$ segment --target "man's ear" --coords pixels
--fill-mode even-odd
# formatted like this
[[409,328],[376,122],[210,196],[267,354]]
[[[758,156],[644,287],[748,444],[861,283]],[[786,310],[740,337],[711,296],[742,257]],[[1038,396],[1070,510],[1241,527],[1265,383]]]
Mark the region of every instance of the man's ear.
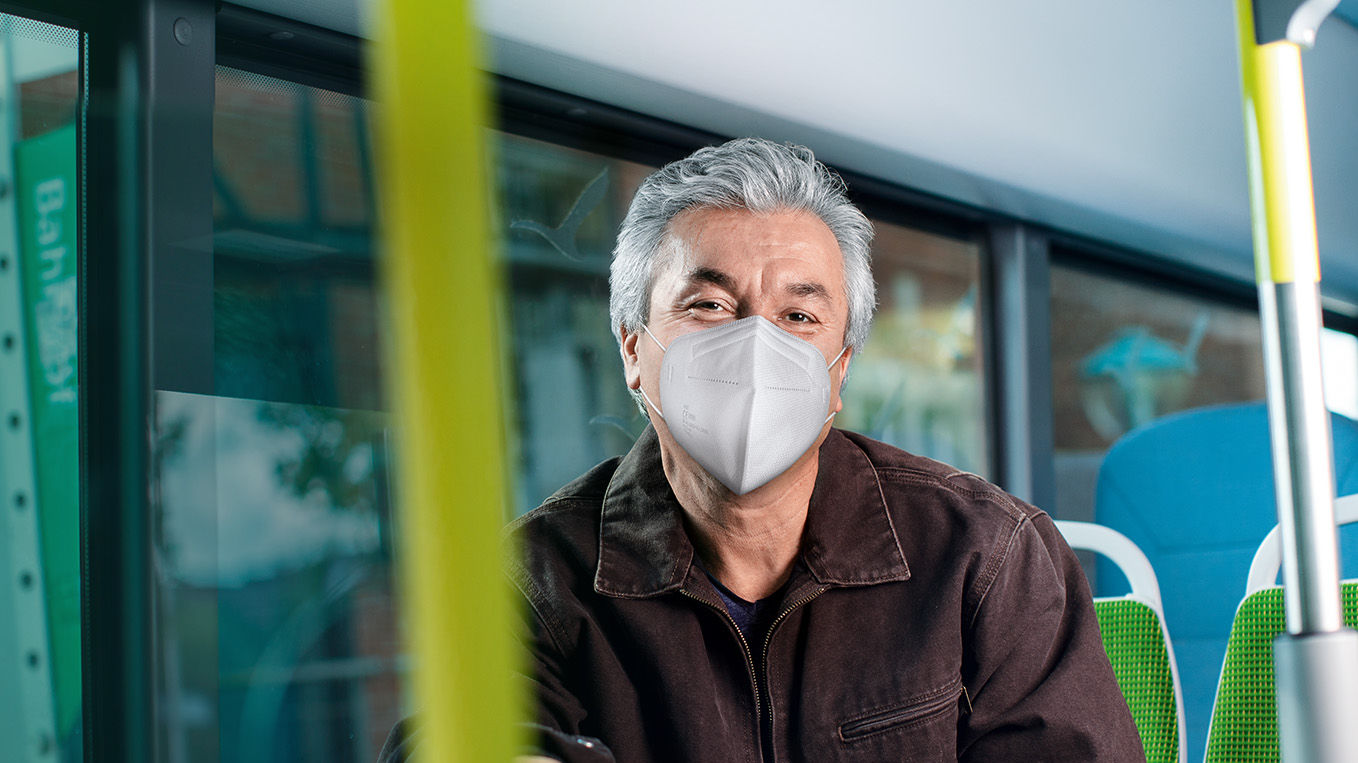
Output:
[[629,332],[626,327],[620,325],[619,329],[620,339],[620,352],[624,365],[626,383],[629,389],[634,390],[640,389],[641,381],[639,360],[637,350],[637,343],[641,332]]

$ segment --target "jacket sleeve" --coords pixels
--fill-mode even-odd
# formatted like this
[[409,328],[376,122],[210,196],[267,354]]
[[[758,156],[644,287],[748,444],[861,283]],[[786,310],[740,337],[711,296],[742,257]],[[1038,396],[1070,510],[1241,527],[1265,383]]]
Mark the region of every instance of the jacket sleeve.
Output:
[[1021,519],[1006,542],[1001,542],[976,582],[979,594],[967,634],[969,642],[962,674],[971,707],[959,730],[959,759],[965,761],[1054,760],[1144,761],[1142,743],[1104,650],[1087,582],[1075,556],[1047,515],[1039,513]]
[[533,753],[569,763],[614,763],[615,759],[608,747],[599,740],[581,733],[581,727],[588,714],[581,701],[569,687],[570,659],[561,647],[563,639],[553,631],[530,592],[534,589],[525,574],[514,575],[517,589],[523,592],[523,627],[519,634],[528,662],[527,690],[532,698],[536,719],[530,730],[534,745]]

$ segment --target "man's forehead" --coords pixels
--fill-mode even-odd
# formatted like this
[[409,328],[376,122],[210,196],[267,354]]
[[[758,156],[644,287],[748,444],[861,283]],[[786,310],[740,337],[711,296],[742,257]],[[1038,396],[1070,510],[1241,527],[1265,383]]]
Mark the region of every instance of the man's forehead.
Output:
[[807,238],[814,238],[823,235],[833,240],[833,234],[823,220],[813,212],[805,209],[778,209],[757,211],[741,207],[700,206],[683,210],[669,222],[668,230],[671,236],[691,240],[695,243],[713,235],[720,235],[734,228],[760,228],[781,223],[796,222],[808,229]]
[[827,270],[820,277],[842,277],[844,263],[838,240],[821,219],[809,211],[792,210],[763,213],[746,210],[709,207],[687,210],[673,220],[665,237],[661,253],[665,268],[670,274],[692,280],[712,280],[713,270],[729,275],[754,259],[765,257],[804,261],[806,269]]

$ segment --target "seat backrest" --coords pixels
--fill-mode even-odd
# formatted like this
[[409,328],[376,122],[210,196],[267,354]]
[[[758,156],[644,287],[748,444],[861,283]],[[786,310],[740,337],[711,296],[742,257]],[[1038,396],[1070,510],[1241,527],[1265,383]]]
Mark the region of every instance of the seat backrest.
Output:
[[1116,678],[1138,728],[1148,763],[1181,763],[1185,762],[1184,721],[1177,668],[1160,607],[1159,587],[1153,569],[1143,553],[1127,538],[1114,530],[1089,523],[1058,521],[1057,525],[1072,548],[1092,551],[1118,565],[1132,585],[1132,592],[1126,596],[1095,599],[1094,604],[1103,642]]
[[[1231,763],[1276,762],[1280,758],[1273,663],[1273,641],[1285,628],[1285,614],[1282,588],[1276,586],[1253,592],[1240,603],[1230,635],[1210,727],[1205,759],[1209,763]],[[1350,628],[1358,627],[1358,582],[1349,581],[1342,584],[1342,599],[1344,622]]]
[[[1273,641],[1285,628],[1284,593],[1276,583],[1281,557],[1280,533],[1276,525],[1260,545],[1250,569],[1243,600],[1238,607],[1230,633],[1213,711],[1206,755],[1206,761],[1278,761],[1279,751],[1273,660]],[[1349,581],[1342,585],[1341,596],[1345,625],[1358,628],[1358,582]],[[1358,495],[1347,495],[1336,500],[1336,522],[1341,525],[1358,523]]]
[[[1182,677],[1184,708],[1189,728],[1188,749],[1194,759],[1201,755],[1232,619],[1255,549],[1277,521],[1267,411],[1262,402],[1203,408],[1165,416],[1126,435],[1112,447],[1102,463],[1096,491],[1094,520],[1122,532],[1145,553],[1159,576],[1164,612]],[[1358,424],[1339,415],[1331,416],[1338,494],[1358,493]],[[1101,562],[1096,568],[1095,595],[1106,596],[1124,591],[1111,565]],[[1345,558],[1358,562],[1358,527],[1340,536]],[[1358,569],[1351,565],[1345,574],[1354,575]]]
[[[1276,524],[1260,545],[1251,563],[1247,579],[1245,594],[1247,598],[1253,593],[1278,585],[1277,579],[1282,559],[1282,549],[1280,528]],[[1335,499],[1335,521],[1338,526],[1358,523],[1358,494],[1340,496]]]

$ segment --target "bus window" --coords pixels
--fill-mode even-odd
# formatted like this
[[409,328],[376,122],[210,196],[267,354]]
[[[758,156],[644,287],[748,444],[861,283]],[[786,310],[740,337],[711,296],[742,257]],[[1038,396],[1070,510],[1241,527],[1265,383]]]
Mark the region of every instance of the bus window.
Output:
[[[1228,630],[1255,548],[1276,521],[1267,420],[1261,326],[1257,312],[1237,302],[1105,276],[1058,264],[1052,270],[1053,395],[1057,497],[1054,513],[1063,518],[1106,523],[1129,537],[1148,555],[1159,576],[1166,621],[1178,661],[1189,733],[1188,757],[1201,756]],[[1331,407],[1341,414],[1353,411],[1357,339],[1332,330],[1325,333],[1324,356]],[[1085,564],[1097,596],[1120,596],[1129,590],[1112,564]],[[1338,418],[1337,442],[1353,443],[1352,425]],[[1341,532],[1341,544],[1351,548],[1355,537]],[[1112,457],[1109,449],[1136,429]],[[1351,463],[1355,454],[1340,452],[1340,464]],[[1189,415],[1168,418],[1169,414],[1209,408]]]
[[1259,316],[1251,309],[1117,279],[1057,264],[1051,272],[1052,363],[1056,490],[1054,513],[1063,519],[1093,521],[1097,472],[1108,449],[1122,435],[1168,413],[1212,404],[1263,400],[1265,391]]
[[645,427],[645,420],[624,387],[622,361],[608,321],[608,271],[616,230],[638,185],[655,168],[504,133],[494,133],[496,183],[501,211],[491,230],[499,235],[510,295],[510,320],[504,334],[516,385],[512,395],[518,449],[515,473],[516,514],[526,512],[571,480],[606,458],[625,453]]
[[374,760],[401,707],[400,676],[404,668],[395,601],[390,537],[392,512],[387,473],[388,422],[382,399],[365,100],[219,66],[213,119],[214,205],[212,289],[213,389],[156,391],[155,510],[160,748],[166,761]]
[[873,267],[879,305],[869,339],[855,359],[844,392],[844,407],[835,424],[986,477],[989,471],[978,297],[980,246],[974,242],[945,237],[881,221],[874,221]]
[[[1262,400],[1265,394],[1260,321],[1255,311],[1214,299],[1097,274],[1057,264],[1051,274],[1052,358],[1056,496],[1055,515],[1066,520],[1109,521],[1107,507],[1096,507],[1100,471],[1110,447],[1124,435],[1172,413],[1215,404]],[[1142,527],[1116,526],[1152,557],[1165,597],[1165,615],[1180,669],[1189,734],[1185,743],[1190,757],[1200,756],[1231,613],[1243,587],[1244,569],[1238,586],[1226,584],[1211,588],[1210,600],[1220,602],[1220,612],[1186,605],[1183,591],[1194,584],[1171,572],[1151,538],[1178,549],[1173,540],[1182,539],[1194,549],[1214,544],[1213,531],[1193,530],[1218,520],[1228,507],[1202,504],[1196,513],[1180,508],[1158,513],[1147,507],[1144,522],[1181,521],[1182,527]],[[1119,596],[1129,591],[1114,566],[1085,558],[1085,569],[1097,596]],[[1153,474],[1133,474],[1123,482],[1160,484]],[[1268,531],[1269,516],[1255,520],[1259,537]],[[1198,555],[1184,565],[1199,563]]]
[[77,177],[78,35],[74,30],[0,13],[0,231],[0,582],[0,735],[8,755],[19,761],[80,759],[82,686],[80,617],[78,372],[77,359],[79,182]]

